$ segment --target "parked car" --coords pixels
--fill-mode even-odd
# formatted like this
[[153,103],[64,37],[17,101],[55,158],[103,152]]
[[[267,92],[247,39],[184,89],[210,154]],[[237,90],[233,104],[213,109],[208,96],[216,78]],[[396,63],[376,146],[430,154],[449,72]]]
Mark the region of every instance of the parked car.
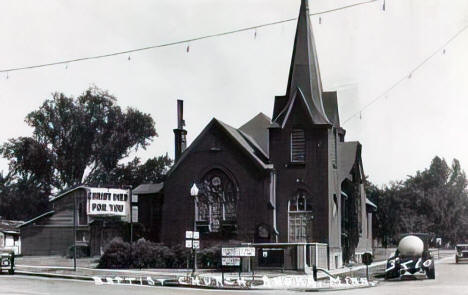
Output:
[[456,251],[455,260],[457,264],[462,261],[468,261],[468,244],[457,244],[456,247]]
[[15,256],[13,252],[3,252],[5,253],[0,253],[0,273],[3,273],[4,271],[8,271],[9,274],[12,275],[14,274],[15,267],[14,266],[14,256]]
[[424,276],[430,279],[435,279],[435,273],[434,260],[429,250],[428,246],[431,236],[428,234],[417,233],[419,234],[406,234],[402,236],[398,244],[398,247],[395,253],[387,260],[387,264],[385,272],[385,279],[394,279],[408,277],[419,277]]

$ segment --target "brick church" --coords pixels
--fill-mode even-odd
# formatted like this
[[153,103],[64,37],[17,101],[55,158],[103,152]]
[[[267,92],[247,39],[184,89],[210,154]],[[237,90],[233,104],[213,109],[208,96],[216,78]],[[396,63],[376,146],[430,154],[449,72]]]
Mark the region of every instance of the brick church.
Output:
[[[195,227],[200,231],[202,246],[219,243],[243,242],[285,245],[308,243],[323,243],[327,245],[327,257],[330,268],[340,267],[352,258],[357,258],[360,253],[371,250],[372,231],[371,218],[375,206],[366,197],[364,187],[364,175],[361,157],[361,144],[357,142],[345,142],[345,131],[340,125],[336,92],[323,92],[313,32],[310,21],[307,1],[302,0],[297,26],[290,68],[286,94],[274,98],[274,107],[271,117],[261,113],[237,129],[214,117],[187,149],[182,111],[182,102],[179,102],[179,125],[175,130],[176,160],[165,181],[162,198],[159,238],[161,242],[172,244],[184,242],[184,231]],[[189,193],[194,183],[200,190],[195,200]]]

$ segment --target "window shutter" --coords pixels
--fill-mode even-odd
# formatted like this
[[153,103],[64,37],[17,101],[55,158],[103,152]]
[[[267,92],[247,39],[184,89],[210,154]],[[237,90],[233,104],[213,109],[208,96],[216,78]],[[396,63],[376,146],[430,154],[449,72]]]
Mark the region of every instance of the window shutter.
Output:
[[305,137],[304,130],[300,129],[293,129],[291,133],[291,162],[304,162],[305,160]]

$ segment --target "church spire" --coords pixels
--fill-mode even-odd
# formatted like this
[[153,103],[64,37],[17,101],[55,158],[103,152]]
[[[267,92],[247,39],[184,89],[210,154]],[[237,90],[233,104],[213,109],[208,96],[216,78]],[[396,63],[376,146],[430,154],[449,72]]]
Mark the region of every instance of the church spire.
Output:
[[312,119],[315,124],[331,124],[325,113],[322,98],[322,87],[316,48],[312,28],[310,24],[309,11],[307,0],[301,0],[301,4],[295,38],[292,58],[289,75],[287,91],[287,97],[291,100],[293,95],[301,92],[306,100]]

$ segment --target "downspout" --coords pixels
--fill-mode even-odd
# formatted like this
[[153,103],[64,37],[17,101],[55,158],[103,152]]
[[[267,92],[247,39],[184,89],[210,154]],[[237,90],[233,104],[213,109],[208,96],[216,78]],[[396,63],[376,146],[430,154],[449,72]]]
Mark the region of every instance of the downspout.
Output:
[[271,169],[270,174],[270,203],[272,206],[272,216],[273,220],[272,224],[275,237],[275,242],[278,243],[278,239],[279,233],[277,229],[276,212],[276,171]]

